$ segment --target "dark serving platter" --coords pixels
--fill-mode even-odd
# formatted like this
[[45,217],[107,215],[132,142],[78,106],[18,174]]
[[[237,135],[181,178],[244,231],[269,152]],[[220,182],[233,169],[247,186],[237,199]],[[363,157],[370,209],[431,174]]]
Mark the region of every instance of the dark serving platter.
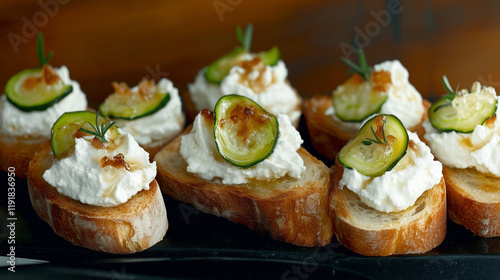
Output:
[[[15,244],[10,244],[11,228],[7,227],[11,221],[8,211],[7,172],[0,172],[0,253],[0,279],[38,279],[42,278],[83,279],[294,279],[500,279],[500,238],[482,238],[474,235],[461,226],[448,222],[447,237],[441,245],[425,254],[383,257],[365,257],[349,251],[335,241],[323,247],[312,248],[300,247],[274,240],[228,220],[202,213],[187,205],[164,196],[169,222],[169,228],[163,241],[146,251],[130,255],[117,255],[99,252],[72,245],[54,233],[50,227],[37,216],[30,203],[26,179],[15,178],[15,227],[14,234]],[[13,245],[16,260],[15,273],[8,270],[11,249]],[[302,133],[305,147],[313,153],[306,133]],[[43,260],[34,265],[30,260]],[[300,132],[307,131],[302,125]],[[328,166],[332,163],[323,159]]]

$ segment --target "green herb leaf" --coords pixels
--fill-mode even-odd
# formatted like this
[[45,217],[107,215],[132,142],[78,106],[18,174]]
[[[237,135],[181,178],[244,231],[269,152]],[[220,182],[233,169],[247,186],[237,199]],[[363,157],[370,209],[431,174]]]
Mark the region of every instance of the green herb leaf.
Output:
[[109,142],[105,139],[105,136],[106,132],[117,122],[112,121],[105,125],[103,122],[99,128],[98,119],[100,112],[99,110],[96,115],[95,127],[93,124],[89,122],[89,123],[93,130],[88,130],[82,127],[81,126],[79,130],[86,133],[93,135],[98,138],[101,142],[105,143]]
[[249,53],[251,48],[252,39],[253,31],[253,26],[252,24],[248,24],[244,33],[243,34],[241,26],[238,25],[237,28],[236,33],[237,31],[237,38],[245,50],[245,51]]
[[37,36],[37,52],[40,66],[41,68],[44,64],[48,64],[50,60],[54,53],[55,52],[51,50],[48,54],[49,55],[45,56],[44,45],[44,40],[43,35],[40,31]]
[[442,96],[444,97],[443,98],[449,99],[450,101],[453,100],[458,92],[458,90],[459,86],[457,85],[455,92],[453,90],[445,74],[444,76],[443,74],[442,81],[443,86],[447,92],[447,94]]
[[361,141],[361,143],[367,146],[371,145],[372,144],[388,144],[385,134],[385,125],[386,121],[384,119],[384,122],[382,132],[383,136],[383,140],[380,139],[377,135],[373,127],[370,127],[373,135],[374,135],[375,139],[369,138],[367,136],[366,140]]
[[368,81],[370,77],[370,73],[371,71],[369,67],[368,66],[366,58],[364,52],[362,48],[360,48],[359,51],[359,61],[360,65],[359,66],[354,63],[346,58],[344,57],[340,57],[340,60],[345,63],[351,68],[352,72],[356,73],[363,77],[365,81]]

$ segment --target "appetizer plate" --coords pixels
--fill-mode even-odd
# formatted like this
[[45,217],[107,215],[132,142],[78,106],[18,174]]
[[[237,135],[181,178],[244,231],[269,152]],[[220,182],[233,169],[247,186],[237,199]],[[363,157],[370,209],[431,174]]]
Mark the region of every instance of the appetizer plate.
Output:
[[[15,229],[12,233],[7,226],[11,221],[8,212],[7,172],[0,172],[0,182],[4,187],[0,194],[0,258],[0,279],[26,279],[47,278],[57,275],[75,276],[79,279],[284,279],[469,279],[495,279],[500,273],[500,238],[482,238],[474,235],[461,226],[448,222],[447,237],[441,245],[425,254],[384,257],[364,257],[342,247],[336,240],[323,247],[300,247],[274,240],[225,219],[202,213],[192,207],[164,196],[170,227],[162,241],[148,250],[130,255],[116,255],[98,252],[73,245],[55,234],[50,227],[37,216],[30,203],[26,180],[15,178]],[[8,255],[11,251],[13,245],[16,258],[32,259],[46,262],[24,265],[20,262],[15,266],[16,273],[9,272]],[[305,147],[313,151],[306,133],[302,133]],[[15,244],[9,244],[9,237],[14,234]],[[316,155],[328,165],[333,163]],[[304,126],[300,131],[306,131]]]

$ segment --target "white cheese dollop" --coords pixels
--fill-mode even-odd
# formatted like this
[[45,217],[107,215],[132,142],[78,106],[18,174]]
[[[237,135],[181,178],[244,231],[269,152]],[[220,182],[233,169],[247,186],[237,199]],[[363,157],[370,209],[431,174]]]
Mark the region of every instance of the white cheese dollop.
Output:
[[54,69],[65,84],[71,84],[73,88],[72,92],[61,100],[50,107],[42,111],[36,111],[26,112],[19,109],[10,103],[7,99],[5,94],[0,97],[0,129],[4,135],[16,137],[34,138],[41,137],[50,138],[51,128],[54,122],[65,112],[83,110],[87,110],[87,100],[85,95],[81,90],[79,83],[70,79],[68,67],[64,66]]
[[339,183],[340,187],[345,187],[357,194],[364,203],[377,210],[383,212],[387,212],[402,211],[413,205],[416,201],[424,192],[440,182],[442,175],[442,166],[440,162],[433,160],[434,158],[429,149],[418,137],[415,133],[408,132],[409,139],[415,143],[415,150],[408,147],[406,154],[391,171],[386,172],[382,175],[377,177],[371,177],[363,175],[354,169],[344,168],[343,176]]
[[[500,108],[497,106],[496,118],[492,125],[477,125],[474,129],[472,133],[459,133],[454,131],[446,132],[441,132],[434,128],[428,119],[423,124],[426,132],[424,136],[436,158],[442,162],[446,166],[457,168],[474,168],[483,173],[489,173],[500,178]],[[491,87],[482,87],[481,90],[493,92],[496,96],[495,90]],[[497,96],[498,104],[500,104],[500,97]]]
[[[239,66],[233,67],[225,78],[221,82],[220,86],[208,82],[205,77],[205,68],[201,69],[196,76],[194,83],[188,85],[191,98],[197,110],[200,111],[203,109],[213,110],[217,101],[224,95],[236,94],[248,97],[253,100],[269,112],[275,115],[280,114],[287,114],[293,123],[297,123],[301,115],[300,108],[297,107],[301,101],[294,90],[287,81],[288,72],[284,62],[279,60],[277,64],[273,66],[265,66],[265,70],[261,74],[257,71],[253,71],[244,77],[245,70]],[[254,92],[253,88],[249,87],[246,83],[242,83],[240,79],[257,80],[261,75],[265,85],[264,91]],[[248,55],[242,58],[247,61],[253,59],[254,55]]]
[[218,152],[216,147],[212,125],[208,123],[202,115],[198,114],[193,124],[193,127],[190,133],[183,136],[181,144],[180,153],[187,163],[187,171],[196,174],[206,180],[222,179],[222,184],[240,184],[247,183],[250,179],[265,180],[270,180],[282,177],[286,175],[296,178],[300,178],[301,174],[306,170],[303,160],[297,152],[303,141],[298,132],[292,125],[288,117],[281,114],[277,116],[279,124],[279,135],[278,140],[273,152],[268,158],[249,168],[241,168],[233,165],[225,161]]
[[[420,123],[425,110],[422,101],[421,95],[409,81],[409,73],[405,67],[397,60],[387,61],[374,66],[374,71],[386,71],[390,73],[392,84],[387,92],[388,96],[386,101],[382,106],[380,112],[377,114],[392,114],[398,117],[402,122],[405,127],[410,128]],[[325,114],[333,118],[344,127],[348,130],[353,131],[357,131],[361,126],[363,122],[344,122],[337,117],[333,106],[331,106],[326,110]],[[342,86],[340,86],[335,90],[342,90]]]
[[[177,89],[170,80],[163,78],[158,83],[156,86],[158,92],[168,92],[170,95],[170,100],[163,108],[151,115],[133,120],[127,120],[115,119],[117,126],[127,133],[130,133],[140,145],[148,145],[152,143],[155,145],[163,145],[181,132],[184,127],[185,122],[185,118],[182,112],[182,104]],[[139,91],[137,86],[131,89],[133,91]]]
[[[75,138],[75,151],[71,156],[54,161],[53,165],[49,169],[44,172],[43,177],[45,181],[57,189],[58,192],[86,204],[108,207],[118,205],[123,203],[138,192],[142,190],[148,190],[150,184],[156,176],[156,162],[149,163],[149,154],[142,149],[130,134],[121,135],[115,142],[119,143],[118,147],[110,151],[95,148],[91,143],[93,137]],[[125,160],[131,167],[129,171],[122,167],[117,168],[109,165],[102,167],[100,163],[101,159],[106,156],[111,160],[120,153],[123,155]]]

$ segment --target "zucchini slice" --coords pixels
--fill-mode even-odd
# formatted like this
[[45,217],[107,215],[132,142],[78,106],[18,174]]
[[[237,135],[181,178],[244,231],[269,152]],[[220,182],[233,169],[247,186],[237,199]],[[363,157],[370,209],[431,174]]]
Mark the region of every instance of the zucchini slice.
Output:
[[[240,62],[243,55],[247,53],[242,46],[238,46],[229,53],[219,58],[214,62],[208,66],[205,71],[205,77],[208,82],[215,84],[220,84],[223,79],[228,75],[232,67],[236,66]],[[259,53],[255,55],[260,58],[262,62],[266,65],[273,66],[277,64],[281,57],[279,49],[275,46],[269,50]]]
[[[19,109],[26,112],[35,111],[42,111],[56,103],[71,93],[73,89],[71,85],[64,85],[62,81],[49,85],[42,81],[42,68],[37,68],[35,69],[26,69],[16,74],[9,79],[5,87],[5,91],[8,101]],[[39,82],[30,83],[30,81],[34,81],[39,79]]]
[[261,52],[256,55],[262,60],[262,61],[265,65],[274,66],[276,65],[281,58],[281,55],[278,47],[276,46],[275,46],[270,49],[271,50]]
[[493,94],[471,93],[467,93],[454,96],[452,100],[444,97],[433,103],[429,110],[429,119],[433,127],[440,131],[446,132],[450,131],[454,131],[462,133],[471,133],[477,125],[481,125],[489,118],[493,116],[496,112],[498,104],[496,96]]
[[139,95],[130,97],[128,96],[124,96],[118,93],[113,93],[106,98],[99,108],[101,115],[107,118],[118,119],[133,120],[153,114],[166,106],[170,99],[170,93],[156,93],[149,99],[145,100],[141,99]]
[[[81,127],[88,129],[92,129],[89,123],[95,124],[96,120],[97,114],[89,111],[76,111],[72,112],[65,112],[54,124],[51,131],[51,145],[55,158],[61,158],[69,156],[74,152],[75,142],[75,134],[80,131]],[[112,139],[116,139],[119,134],[116,126],[112,126],[109,130],[112,134]],[[109,123],[106,119],[101,118],[99,121],[99,127],[103,123]]]
[[243,47],[238,46],[227,54],[219,58],[207,67],[205,71],[205,77],[208,82],[216,84],[220,84],[223,78],[227,76],[231,68],[237,65],[240,57],[246,53]]
[[346,168],[353,168],[363,175],[374,177],[379,176],[392,169],[406,153],[409,139],[407,131],[399,119],[393,115],[377,115],[368,120],[360,129],[357,135],[346,144],[340,151],[338,155],[339,162]]
[[370,81],[365,81],[363,77],[356,73],[347,81],[333,92],[333,96],[332,101],[337,117],[343,121],[348,122],[358,122],[362,121],[368,117],[379,112],[382,106],[386,101],[388,97],[387,91],[388,87],[391,83],[390,73],[383,71],[378,71],[371,74]]
[[276,117],[266,111],[256,103],[247,97],[236,95],[226,95],[219,99],[215,107],[214,118],[214,133],[216,145],[220,154],[225,160],[234,165],[241,167],[250,167],[267,158],[273,151],[278,139],[279,129],[278,121]]

